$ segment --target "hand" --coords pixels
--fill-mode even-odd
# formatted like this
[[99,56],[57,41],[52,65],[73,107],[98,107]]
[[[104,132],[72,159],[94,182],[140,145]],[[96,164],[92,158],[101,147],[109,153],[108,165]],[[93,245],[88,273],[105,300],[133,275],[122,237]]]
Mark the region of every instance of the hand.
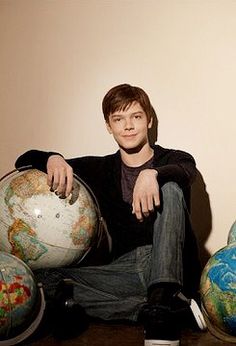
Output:
[[150,213],[154,211],[155,207],[158,207],[160,204],[159,185],[157,181],[157,177],[158,173],[155,169],[145,169],[140,172],[135,183],[133,194],[133,204],[132,202],[133,212],[136,216],[139,221],[143,221],[143,217],[148,217]]
[[47,163],[47,182],[51,189],[56,192],[56,194],[63,198],[64,197],[68,197],[70,194],[72,190],[73,180],[73,170],[71,166],[66,162],[62,156],[58,155],[51,155],[48,160]]

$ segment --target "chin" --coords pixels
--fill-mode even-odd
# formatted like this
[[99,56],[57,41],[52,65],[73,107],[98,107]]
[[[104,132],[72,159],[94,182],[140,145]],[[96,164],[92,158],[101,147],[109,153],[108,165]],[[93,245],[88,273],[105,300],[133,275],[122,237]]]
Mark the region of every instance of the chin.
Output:
[[141,144],[137,145],[120,145],[120,148],[124,150],[126,152],[131,154],[132,153],[136,153],[140,151],[142,149],[143,145],[144,144]]

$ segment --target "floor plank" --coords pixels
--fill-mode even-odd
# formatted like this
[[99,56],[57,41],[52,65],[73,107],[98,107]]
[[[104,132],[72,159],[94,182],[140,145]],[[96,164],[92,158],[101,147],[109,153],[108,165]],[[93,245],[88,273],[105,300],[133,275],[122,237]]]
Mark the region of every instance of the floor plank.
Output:
[[[133,326],[121,324],[113,324],[93,323],[83,334],[76,338],[69,340],[60,341],[56,340],[50,335],[32,341],[24,342],[24,345],[31,346],[79,346],[143,346],[143,328],[140,326]],[[201,332],[189,330],[185,330],[182,334],[181,342],[181,346],[213,346],[232,345],[232,344],[219,340],[208,332]]]

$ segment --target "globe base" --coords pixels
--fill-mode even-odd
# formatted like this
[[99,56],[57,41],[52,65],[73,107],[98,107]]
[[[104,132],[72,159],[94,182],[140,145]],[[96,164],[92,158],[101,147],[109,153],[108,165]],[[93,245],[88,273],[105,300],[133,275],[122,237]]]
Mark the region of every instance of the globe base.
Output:
[[202,305],[201,309],[206,323],[208,329],[211,334],[217,338],[225,342],[230,343],[235,343],[236,345],[236,336],[231,335],[226,333],[216,326],[212,324],[208,315],[203,305]]

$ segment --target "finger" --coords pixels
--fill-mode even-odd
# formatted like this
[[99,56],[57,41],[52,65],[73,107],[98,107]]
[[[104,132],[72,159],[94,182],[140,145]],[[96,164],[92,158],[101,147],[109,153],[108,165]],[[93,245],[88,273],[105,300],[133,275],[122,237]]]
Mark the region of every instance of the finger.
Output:
[[60,195],[64,196],[65,194],[65,186],[66,178],[64,172],[61,172],[58,178],[59,178],[58,186],[57,189],[57,193]]
[[66,197],[68,197],[72,191],[73,185],[73,174],[72,170],[69,169],[67,174],[66,181],[66,188],[65,193]]
[[160,205],[160,197],[158,193],[156,196],[155,194],[153,199],[154,201],[154,205],[157,207],[161,206]]
[[71,205],[73,205],[79,197],[80,186],[74,179],[72,188],[71,197],[69,203]]
[[144,197],[143,199],[142,197],[141,204],[141,211],[143,215],[143,216],[148,217],[149,215],[149,209],[148,202],[146,197]]
[[59,183],[59,175],[58,171],[55,170],[53,176],[52,185],[51,185],[53,190],[56,191],[58,187]]
[[148,205],[148,210],[149,212],[153,212],[154,210],[154,205],[155,207],[154,200],[153,196],[149,196],[148,199],[148,203],[147,201]]
[[53,175],[52,171],[48,171],[47,176],[47,185],[51,188],[52,188],[53,176]]
[[136,217],[139,221],[143,221],[143,215],[142,215],[140,203],[134,202],[133,203],[133,209],[132,213],[136,215]]

